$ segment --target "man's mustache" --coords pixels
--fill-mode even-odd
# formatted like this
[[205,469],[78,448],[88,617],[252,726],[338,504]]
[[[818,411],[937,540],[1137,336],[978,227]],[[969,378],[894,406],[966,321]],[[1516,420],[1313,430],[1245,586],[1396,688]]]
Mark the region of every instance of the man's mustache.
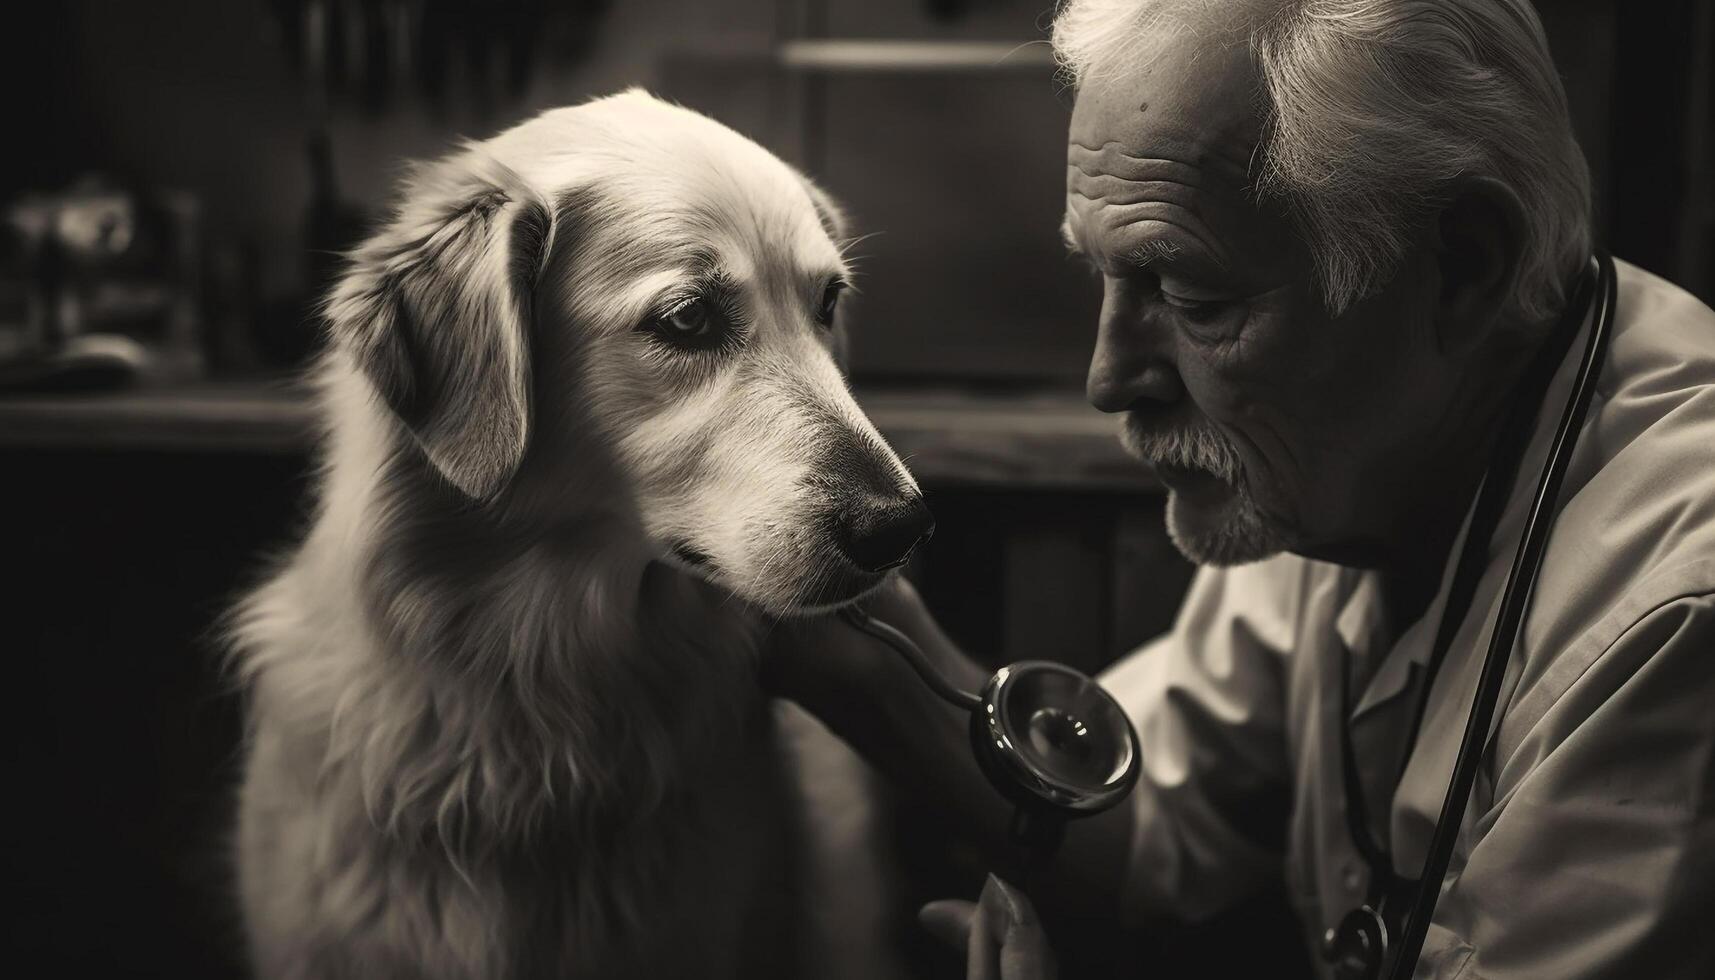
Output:
[[1241,461],[1233,444],[1219,429],[1204,420],[1166,430],[1152,424],[1136,413],[1127,412],[1124,419],[1122,441],[1129,450],[1140,458],[1154,465],[1196,470],[1211,474],[1230,486],[1238,486],[1242,473]]

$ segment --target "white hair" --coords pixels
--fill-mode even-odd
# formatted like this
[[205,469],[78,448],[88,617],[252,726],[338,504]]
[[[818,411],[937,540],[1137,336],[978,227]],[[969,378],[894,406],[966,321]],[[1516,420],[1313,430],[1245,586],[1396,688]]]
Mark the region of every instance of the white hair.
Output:
[[1336,314],[1390,280],[1414,230],[1437,207],[1455,177],[1488,176],[1509,187],[1522,203],[1524,246],[1512,307],[1514,315],[1533,320],[1553,315],[1566,303],[1566,287],[1591,251],[1589,172],[1571,129],[1566,99],[1539,20],[1528,0],[1277,0],[1259,5],[1196,0],[1066,0],[1052,25],[1055,54],[1076,85],[1140,69],[1153,50],[1190,30],[1245,31],[1267,95],[1265,132],[1253,178],[1257,194],[1285,201],[1312,253],[1325,302]]

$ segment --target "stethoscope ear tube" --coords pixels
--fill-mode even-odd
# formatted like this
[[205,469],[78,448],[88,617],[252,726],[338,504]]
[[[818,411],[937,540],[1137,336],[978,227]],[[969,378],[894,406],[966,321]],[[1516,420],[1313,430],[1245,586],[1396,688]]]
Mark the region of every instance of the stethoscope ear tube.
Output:
[[1591,402],[1617,309],[1617,277],[1612,258],[1602,250],[1594,256],[1597,272],[1595,313],[1578,374],[1557,429],[1526,520],[1519,547],[1507,579],[1474,699],[1424,867],[1388,976],[1391,980],[1408,980],[1416,966],[1484,750],[1511,651],[1516,645],[1553,521],[1552,511]]

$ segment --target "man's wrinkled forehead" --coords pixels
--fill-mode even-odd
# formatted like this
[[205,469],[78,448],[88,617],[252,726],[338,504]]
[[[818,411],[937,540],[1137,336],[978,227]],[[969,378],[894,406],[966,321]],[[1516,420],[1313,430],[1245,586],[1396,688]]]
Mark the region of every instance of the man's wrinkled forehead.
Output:
[[1242,38],[1175,33],[1165,36],[1158,46],[1138,51],[1135,71],[1111,65],[1080,84],[1069,130],[1070,146],[1098,152],[1110,148],[1133,158],[1168,159],[1241,186],[1247,183],[1255,147],[1261,138],[1263,94],[1254,60]]
[[1069,131],[1067,179],[1068,209],[1064,232],[1073,250],[1088,251],[1092,235],[1123,227],[1127,253],[1160,244],[1181,253],[1187,261],[1201,258],[1220,266],[1255,265],[1274,230],[1258,227],[1251,172],[1262,129],[1258,77],[1247,45],[1240,34],[1194,35],[1170,33],[1154,47],[1131,52],[1132,71],[1113,65],[1086,78],[1080,87]]

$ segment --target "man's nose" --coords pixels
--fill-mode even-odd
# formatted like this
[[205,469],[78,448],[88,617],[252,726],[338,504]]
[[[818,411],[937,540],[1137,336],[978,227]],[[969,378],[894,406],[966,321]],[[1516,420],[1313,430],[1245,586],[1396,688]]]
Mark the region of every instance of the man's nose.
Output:
[[841,549],[852,562],[866,571],[877,572],[903,564],[918,545],[928,540],[933,531],[935,521],[920,495],[914,492],[895,494],[879,494],[865,492],[843,512],[838,531],[838,542]]
[[1086,395],[1090,404],[1103,412],[1115,413],[1125,411],[1143,403],[1173,404],[1184,396],[1185,390],[1175,367],[1149,335],[1152,328],[1133,319],[1117,316],[1105,302],[1087,378]]

